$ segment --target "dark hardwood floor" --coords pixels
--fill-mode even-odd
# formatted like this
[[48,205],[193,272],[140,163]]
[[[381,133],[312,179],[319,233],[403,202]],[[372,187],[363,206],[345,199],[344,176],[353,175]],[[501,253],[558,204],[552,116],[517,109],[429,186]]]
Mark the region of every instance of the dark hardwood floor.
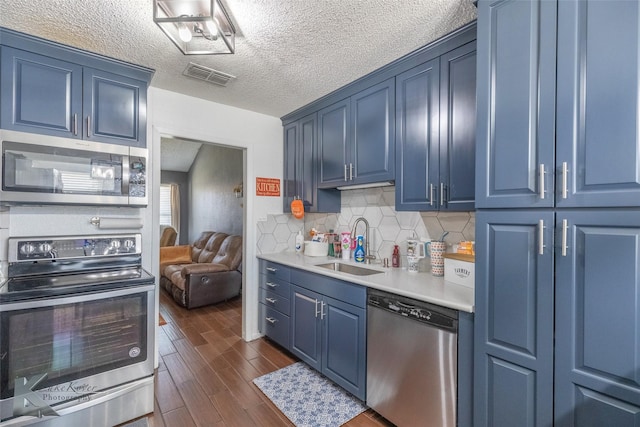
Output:
[[[155,386],[155,411],[147,417],[151,427],[274,426],[289,426],[293,425],[262,393],[251,381],[255,378],[298,361],[293,356],[265,338],[246,343],[241,337],[241,309],[242,303],[240,298],[212,306],[189,310],[180,307],[161,289],[160,294],[160,312],[167,323],[160,327],[157,337],[160,357]],[[344,425],[351,427],[376,426],[391,426],[374,411],[368,410]]]

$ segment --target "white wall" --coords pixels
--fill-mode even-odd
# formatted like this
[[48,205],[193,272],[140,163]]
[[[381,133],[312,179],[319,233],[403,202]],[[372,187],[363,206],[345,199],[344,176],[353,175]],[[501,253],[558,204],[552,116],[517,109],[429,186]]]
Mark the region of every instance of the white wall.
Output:
[[[282,197],[255,197],[255,177],[265,177],[282,179],[283,162],[282,125],[278,118],[227,106],[151,87],[148,96],[148,117],[151,133],[148,145],[150,150],[151,166],[151,180],[150,204],[146,212],[145,223],[152,224],[152,230],[159,230],[158,207],[160,176],[160,139],[164,136],[173,136],[224,145],[244,149],[244,167],[246,174],[244,181],[244,196],[245,206],[243,262],[243,336],[246,341],[259,337],[257,312],[258,302],[258,267],[256,258],[257,236],[257,224],[259,219],[266,218],[267,214],[282,213]],[[158,275],[159,241],[159,233],[152,233],[151,271]]]

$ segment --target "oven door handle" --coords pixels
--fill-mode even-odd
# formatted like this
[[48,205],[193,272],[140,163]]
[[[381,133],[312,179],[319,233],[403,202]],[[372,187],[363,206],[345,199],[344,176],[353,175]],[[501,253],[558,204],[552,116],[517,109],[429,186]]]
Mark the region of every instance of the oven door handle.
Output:
[[72,304],[79,303],[135,294],[155,291],[155,284],[145,284],[147,285],[133,286],[98,292],[83,293],[77,294],[72,293],[63,295],[44,298],[37,298],[12,302],[7,302],[0,305],[0,312],[5,312],[18,310],[48,307],[66,304]]

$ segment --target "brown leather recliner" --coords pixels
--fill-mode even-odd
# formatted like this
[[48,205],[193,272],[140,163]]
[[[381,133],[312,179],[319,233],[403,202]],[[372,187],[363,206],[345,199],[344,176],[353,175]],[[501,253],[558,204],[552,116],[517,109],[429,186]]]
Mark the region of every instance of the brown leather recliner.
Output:
[[[162,287],[170,293],[176,302],[189,309],[223,301],[239,295],[241,290],[242,276],[240,269],[242,258],[242,236],[230,235],[224,233],[205,232],[190,246],[178,246],[166,249],[170,254],[163,256],[165,248],[161,248],[160,283]],[[190,251],[190,261],[188,255]]]

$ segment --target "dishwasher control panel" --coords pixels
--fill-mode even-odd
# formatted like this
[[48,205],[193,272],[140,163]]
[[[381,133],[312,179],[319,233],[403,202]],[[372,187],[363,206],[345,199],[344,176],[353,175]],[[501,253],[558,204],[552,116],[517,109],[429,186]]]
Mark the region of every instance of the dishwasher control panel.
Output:
[[405,297],[395,295],[376,291],[377,292],[370,291],[368,297],[368,305],[377,307],[384,310],[418,321],[426,323],[436,327],[450,331],[457,331],[458,325],[458,311]]

